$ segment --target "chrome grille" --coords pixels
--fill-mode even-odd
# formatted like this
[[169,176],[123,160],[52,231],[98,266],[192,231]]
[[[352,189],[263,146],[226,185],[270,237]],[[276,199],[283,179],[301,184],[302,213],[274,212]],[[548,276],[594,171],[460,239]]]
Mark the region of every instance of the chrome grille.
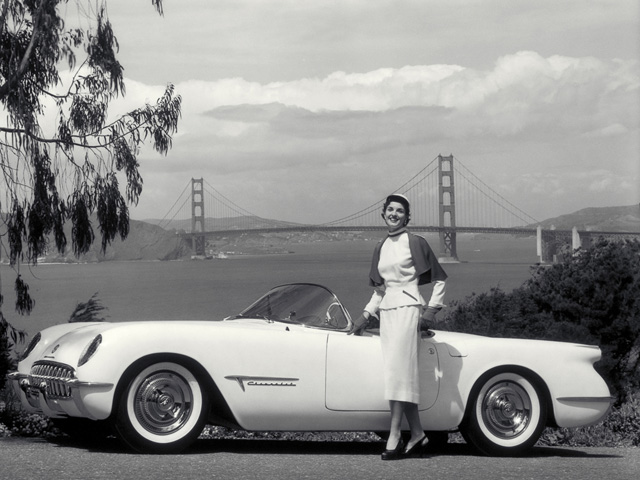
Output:
[[66,365],[53,362],[36,362],[31,369],[31,384],[38,387],[42,391],[50,398],[71,398],[71,389],[67,381],[75,378],[75,374],[74,369]]

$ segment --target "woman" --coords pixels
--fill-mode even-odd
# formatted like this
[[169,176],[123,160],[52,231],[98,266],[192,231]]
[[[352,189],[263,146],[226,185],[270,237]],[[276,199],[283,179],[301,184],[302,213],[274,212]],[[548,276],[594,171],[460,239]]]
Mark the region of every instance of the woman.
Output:
[[[395,194],[388,196],[384,204],[382,216],[388,227],[388,236],[375,247],[370,274],[370,285],[374,287],[374,292],[362,315],[355,321],[351,333],[359,333],[374,313],[380,311],[380,329],[385,385],[385,398],[389,401],[391,413],[390,432],[382,460],[395,460],[422,450],[428,442],[419,417],[419,386],[418,355],[421,329],[425,331],[443,305],[446,274],[425,239],[407,232],[406,227],[410,219],[410,203],[404,195]],[[418,286],[435,281],[430,301],[426,303],[420,293]],[[401,433],[403,415],[407,420],[412,435],[405,448]]]

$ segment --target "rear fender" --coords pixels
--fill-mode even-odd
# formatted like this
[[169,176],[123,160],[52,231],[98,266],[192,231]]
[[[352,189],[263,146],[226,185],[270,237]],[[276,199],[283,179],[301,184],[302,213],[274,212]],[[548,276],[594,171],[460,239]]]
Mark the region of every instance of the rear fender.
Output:
[[542,394],[542,400],[546,404],[548,413],[547,422],[547,426],[555,426],[555,416],[549,388],[542,378],[535,372],[527,368],[517,365],[503,365],[489,370],[476,379],[472,387],[466,400],[465,412],[462,423],[463,425],[467,423],[474,407],[471,401],[478,393],[484,383],[487,379],[500,373],[511,372],[521,375],[534,384],[539,388]]

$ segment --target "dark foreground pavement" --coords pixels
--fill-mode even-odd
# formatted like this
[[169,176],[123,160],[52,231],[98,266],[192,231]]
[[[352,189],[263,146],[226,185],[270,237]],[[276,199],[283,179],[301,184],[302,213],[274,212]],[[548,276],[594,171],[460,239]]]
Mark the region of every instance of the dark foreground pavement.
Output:
[[464,444],[450,444],[445,449],[417,458],[386,462],[379,460],[383,443],[306,442],[259,440],[200,440],[182,454],[161,456],[138,454],[124,448],[114,439],[100,445],[89,446],[63,440],[49,441],[41,439],[0,438],[0,478],[21,480],[44,479],[84,480],[103,479],[158,479],[177,478],[181,480],[200,479],[328,479],[403,479],[474,480],[488,478],[495,480],[552,480],[628,480],[640,478],[640,448],[573,448],[537,447],[531,450],[527,456],[515,458],[501,458],[477,456]]

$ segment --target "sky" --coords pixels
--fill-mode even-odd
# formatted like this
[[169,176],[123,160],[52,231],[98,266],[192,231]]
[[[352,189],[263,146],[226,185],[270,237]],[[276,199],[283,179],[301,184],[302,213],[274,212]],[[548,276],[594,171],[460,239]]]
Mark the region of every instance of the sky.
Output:
[[133,219],[164,218],[192,178],[200,178],[247,211],[265,218],[307,223],[324,223],[357,212],[396,190],[440,154],[453,157],[503,197],[534,218],[542,220],[589,207],[630,205],[640,203],[640,1],[628,0],[164,0],[164,17],[156,14],[149,0],[108,0],[109,14],[120,48],[118,57],[125,70],[127,96],[113,107],[124,111],[156,100],[171,82],[183,99],[182,118],[170,152],[165,158],[144,147],[139,158],[145,184],[140,203],[130,211]]

